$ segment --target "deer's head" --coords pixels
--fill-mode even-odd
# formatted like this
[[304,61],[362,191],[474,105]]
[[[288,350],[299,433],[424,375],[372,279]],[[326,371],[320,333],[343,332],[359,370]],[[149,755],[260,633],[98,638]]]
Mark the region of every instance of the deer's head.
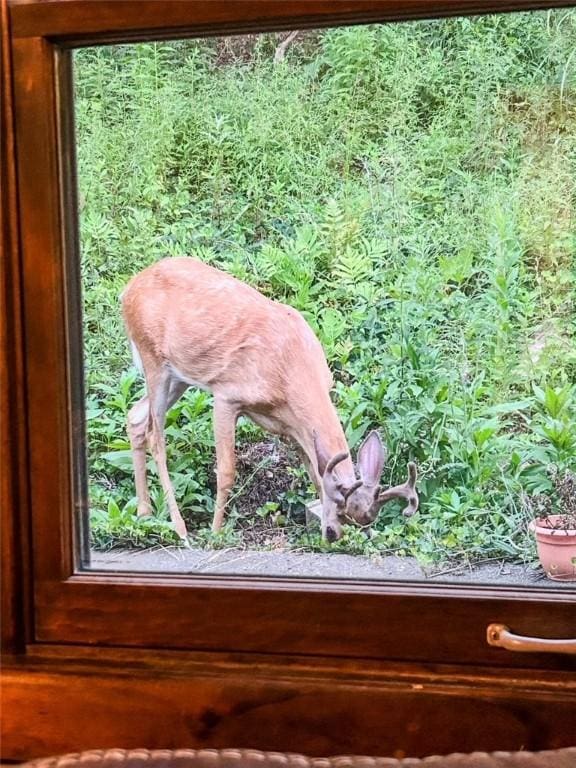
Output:
[[383,489],[379,483],[386,458],[386,451],[377,432],[372,430],[360,447],[356,466],[359,479],[351,481],[343,479],[338,472],[338,466],[350,456],[343,452],[329,458],[317,438],[315,442],[319,473],[322,479],[323,493],[322,505],[323,509],[322,522],[323,536],[329,541],[336,541],[342,536],[342,524],[351,523],[364,527],[371,525],[376,518],[382,505],[395,498],[403,498],[408,502],[402,513],[408,517],[417,512],[419,501],[416,486],[417,472],[415,463],[408,463],[408,480],[403,484]]

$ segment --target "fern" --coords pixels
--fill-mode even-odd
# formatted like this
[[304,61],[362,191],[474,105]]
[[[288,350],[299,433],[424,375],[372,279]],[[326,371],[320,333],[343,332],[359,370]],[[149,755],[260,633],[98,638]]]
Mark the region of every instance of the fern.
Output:
[[359,234],[360,224],[357,218],[352,217],[341,207],[337,201],[332,199],[327,202],[324,212],[324,217],[321,227],[321,232],[325,243],[327,260],[325,265],[330,269],[338,255],[357,240]]
[[373,262],[369,255],[361,250],[348,247],[344,251],[339,253],[334,263],[332,272],[334,277],[343,283],[347,286],[353,286],[366,281],[372,276],[373,266]]
[[265,244],[261,250],[254,255],[252,262],[257,282],[261,285],[270,285],[275,282],[275,278],[279,271],[283,255],[279,248],[271,244]]

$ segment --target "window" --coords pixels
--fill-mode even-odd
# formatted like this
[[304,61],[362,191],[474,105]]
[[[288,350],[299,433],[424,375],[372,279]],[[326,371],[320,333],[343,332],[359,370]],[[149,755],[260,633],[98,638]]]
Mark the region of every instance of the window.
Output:
[[[108,3],[91,3],[88,15],[82,3],[44,4],[40,15],[35,3],[12,4],[21,252],[28,415],[29,472],[35,620],[33,640],[42,643],[96,644],[150,648],[249,651],[434,662],[565,668],[571,663],[567,657],[535,655],[519,658],[486,645],[486,625],[498,619],[522,634],[564,638],[572,633],[573,590],[555,591],[533,586],[521,592],[514,587],[361,580],[339,581],[306,577],[283,579],[267,575],[246,577],[211,575],[116,573],[88,569],[78,553],[87,552],[87,529],[76,525],[78,500],[84,499],[84,408],[78,396],[82,389],[79,252],[75,171],[71,56],[75,47],[163,39],[173,40],[254,30],[296,29],[437,15],[463,9],[446,2],[431,10],[424,5],[399,6],[393,11],[379,3],[356,3],[354,9],[333,13],[333,4],[317,3],[295,4],[259,3],[257,18],[252,3],[122,3],[122,14]],[[498,4],[475,4],[471,11],[490,11]],[[266,636],[257,630],[265,615]],[[529,8],[530,3],[515,3],[516,9]]]
[[[569,509],[571,468],[576,468],[576,396],[572,391],[570,255],[573,135],[570,112],[574,11],[562,10],[217,38],[87,48],[74,51],[76,138],[81,207],[80,221],[92,551],[90,567],[97,570],[465,582],[570,587],[568,582],[549,582],[533,564],[534,538],[526,523],[555,484]],[[137,519],[132,457],[125,423],[131,407],[140,429],[143,382],[131,360],[118,297],[136,272],[164,258],[191,255],[302,311],[320,338],[336,381],[334,395],[350,448],[367,463],[370,449],[376,454],[376,482],[393,485],[405,483],[407,462],[417,461],[421,499],[419,514],[404,518],[400,504],[382,507],[373,527],[347,525],[339,542],[323,546],[320,526],[303,513],[314,492],[299,455],[245,419],[237,428],[237,479],[229,499],[223,529],[213,535],[215,459],[211,394],[191,387],[175,403],[165,428],[169,471],[193,546],[179,548],[160,481],[152,482],[152,514]],[[188,349],[201,358],[204,344],[218,367],[239,341],[234,320],[224,332],[211,326],[208,340],[191,328],[181,337],[174,325],[166,344],[185,366]],[[187,292],[172,301],[225,323],[234,306]],[[284,339],[279,328],[259,352],[265,363]],[[306,402],[298,390],[299,405],[312,425],[323,401]],[[318,424],[323,439],[338,437],[339,420]],[[387,459],[375,435],[361,448],[372,429],[379,427],[387,443]],[[294,361],[284,373],[295,382],[307,375]],[[225,373],[249,378],[257,373],[236,368]],[[183,269],[173,259],[154,269]]]

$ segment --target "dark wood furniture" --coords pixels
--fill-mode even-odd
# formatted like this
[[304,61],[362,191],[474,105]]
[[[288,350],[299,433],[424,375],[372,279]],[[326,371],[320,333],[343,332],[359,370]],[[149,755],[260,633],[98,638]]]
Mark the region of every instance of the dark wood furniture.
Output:
[[335,0],[329,1],[221,0],[3,0],[2,11],[2,293],[2,459],[3,759],[19,760],[80,749],[114,747],[248,747],[325,754],[421,755],[480,749],[558,748],[576,742],[576,685],[574,656],[547,654],[513,654],[486,644],[486,625],[499,620],[523,634],[557,638],[574,636],[576,623],[575,593],[517,589],[252,578],[119,575],[83,571],[80,554],[84,533],[79,512],[86,509],[78,256],[69,49],[79,45],[318,26],[489,11],[553,7],[560,2],[465,0]]

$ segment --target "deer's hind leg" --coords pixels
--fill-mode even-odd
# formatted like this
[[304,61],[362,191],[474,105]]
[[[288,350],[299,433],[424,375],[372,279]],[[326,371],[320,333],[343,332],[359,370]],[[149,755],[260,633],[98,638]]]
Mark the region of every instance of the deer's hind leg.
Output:
[[148,423],[147,440],[157,467],[159,476],[168,506],[171,520],[176,531],[182,539],[186,539],[187,533],[186,526],[179,510],[167,468],[165,436],[164,432],[166,413],[170,407],[174,404],[188,387],[188,385],[173,377],[167,369],[161,369],[147,380],[150,406],[150,415]]
[[146,460],[147,435],[149,428],[149,399],[146,395],[138,401],[130,410],[127,419],[127,430],[131,446],[137,501],[137,513],[138,517],[150,516],[152,511],[147,481]]
[[157,466],[160,479],[168,504],[170,516],[176,531],[182,538],[186,538],[186,527],[177,505],[167,468],[164,428],[166,412],[176,402],[186,389],[188,385],[172,376],[166,369],[149,367],[146,377],[148,394],[134,405],[128,415],[128,432],[132,450],[138,506],[138,516],[144,516],[152,514],[146,474],[146,447],[149,446]]

